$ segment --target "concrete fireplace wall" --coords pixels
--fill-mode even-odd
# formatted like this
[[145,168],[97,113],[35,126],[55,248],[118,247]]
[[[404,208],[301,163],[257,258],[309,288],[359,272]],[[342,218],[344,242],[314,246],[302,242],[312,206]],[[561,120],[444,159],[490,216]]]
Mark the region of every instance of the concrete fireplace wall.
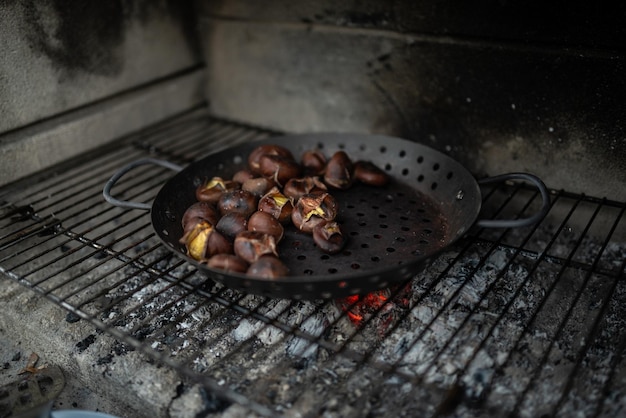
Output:
[[178,2],[169,0],[124,2],[120,0],[68,2],[56,0],[0,2],[0,37],[3,43],[0,61],[0,184],[7,183],[175,114],[203,101],[202,80],[202,59],[195,23],[195,14],[191,2]]
[[341,131],[390,134],[425,143],[452,155],[478,175],[492,175],[513,171],[531,171],[541,176],[550,187],[626,200],[626,115],[622,109],[626,100],[625,54],[626,6],[573,6],[519,5],[490,0],[480,10],[463,2],[366,1],[339,7],[332,1],[264,1],[227,0],[198,2],[202,43],[207,66],[206,93],[214,114],[292,132]]

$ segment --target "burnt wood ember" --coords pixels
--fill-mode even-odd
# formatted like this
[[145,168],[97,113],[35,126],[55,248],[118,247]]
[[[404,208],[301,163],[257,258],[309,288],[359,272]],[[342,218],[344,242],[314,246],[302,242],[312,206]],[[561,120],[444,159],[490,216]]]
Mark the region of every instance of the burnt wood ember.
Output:
[[[184,416],[185,405],[220,416],[428,416],[451,414],[464,417],[501,416],[615,416],[626,408],[625,372],[626,324],[626,203],[554,191],[551,213],[540,225],[512,230],[473,230],[449,249],[435,257],[411,280],[368,295],[325,301],[296,301],[241,293],[212,282],[172,254],[155,236],[148,213],[116,208],[101,202],[101,187],[117,167],[157,151],[183,165],[212,150],[269,136],[271,132],[221,121],[199,112],[153,127],[85,159],[55,168],[56,175],[45,175],[0,190],[0,199],[5,202],[0,214],[0,276],[28,288],[60,306],[56,328],[83,327],[87,331],[71,343],[76,353],[90,365],[79,373],[97,373],[110,384],[94,388],[110,394],[141,397],[161,390],[145,416]],[[520,185],[502,185],[484,192],[483,216],[491,218],[524,217],[540,204],[536,191]],[[160,167],[145,165],[119,183],[117,193],[134,201],[149,202],[172,172]],[[22,309],[11,291],[0,295],[41,342],[53,341],[39,316],[44,307],[34,304]],[[2,312],[2,325],[8,335],[19,335],[19,321],[3,320],[12,313]],[[127,373],[142,376],[143,385],[126,387]],[[332,256],[318,252],[321,263],[332,263]],[[18,217],[12,208],[31,208]],[[368,241],[350,237],[363,246]]]

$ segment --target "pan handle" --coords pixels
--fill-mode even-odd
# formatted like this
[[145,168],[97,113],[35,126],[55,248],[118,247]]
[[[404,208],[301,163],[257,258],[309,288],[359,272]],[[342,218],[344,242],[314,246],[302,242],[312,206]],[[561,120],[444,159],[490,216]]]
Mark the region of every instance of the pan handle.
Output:
[[515,228],[533,225],[539,222],[543,219],[550,209],[550,196],[547,188],[541,179],[531,174],[530,173],[512,173],[504,174],[479,180],[477,181],[481,185],[503,182],[509,180],[513,180],[518,179],[525,180],[533,184],[540,192],[542,200],[542,206],[540,210],[530,217],[519,219],[509,219],[495,220],[481,219],[476,222],[477,226],[485,228]]
[[129,209],[134,209],[151,210],[151,204],[119,200],[111,195],[111,190],[120,178],[133,169],[142,165],[158,165],[178,172],[182,170],[182,167],[168,161],[150,158],[144,158],[130,163],[123,167],[113,174],[113,175],[107,182],[104,187],[103,192],[104,199],[108,202],[116,206]]

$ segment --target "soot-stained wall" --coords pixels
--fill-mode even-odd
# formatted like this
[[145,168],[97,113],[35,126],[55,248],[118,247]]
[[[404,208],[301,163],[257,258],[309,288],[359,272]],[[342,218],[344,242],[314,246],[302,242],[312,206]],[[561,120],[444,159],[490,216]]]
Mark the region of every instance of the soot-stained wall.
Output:
[[16,129],[162,78],[199,64],[201,59],[192,3],[169,0],[128,2],[119,0],[105,1],[92,0],[73,2],[58,0],[0,2],[0,36],[3,44],[0,56],[0,133]]
[[454,156],[479,176],[514,171],[531,171],[541,176],[549,186],[624,200],[626,196],[626,71],[626,5],[601,3],[584,5],[531,3],[517,4],[499,1],[482,2],[480,6],[460,1],[364,1],[339,4],[335,2],[222,0],[217,2],[199,1],[201,36],[207,63],[207,94],[214,114],[295,132],[329,131],[385,133],[425,143]]

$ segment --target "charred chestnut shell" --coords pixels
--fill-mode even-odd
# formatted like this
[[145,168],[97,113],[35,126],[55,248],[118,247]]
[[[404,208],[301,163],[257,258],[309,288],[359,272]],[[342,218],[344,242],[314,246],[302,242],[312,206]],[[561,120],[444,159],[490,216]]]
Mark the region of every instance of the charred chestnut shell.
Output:
[[265,155],[275,155],[284,157],[293,160],[294,158],[292,153],[287,149],[283,147],[276,145],[267,144],[265,145],[261,145],[256,148],[249,154],[248,159],[248,165],[249,169],[252,173],[259,174],[261,173],[260,168],[260,162],[261,158]]
[[324,154],[319,150],[308,150],[303,153],[301,157],[301,165],[305,174],[311,176],[318,175],[322,174],[325,168],[326,164],[326,158]]
[[250,265],[246,261],[237,256],[233,254],[218,254],[213,256],[207,261],[207,265],[212,268],[223,270],[229,272],[245,273]]
[[249,219],[247,225],[247,229],[250,231],[256,231],[273,236],[276,242],[279,243],[283,237],[284,233],[284,229],[281,223],[273,216],[270,213],[258,211],[253,213]]
[[339,189],[347,189],[353,184],[353,164],[351,160],[344,151],[338,151],[328,160],[324,174],[324,182],[330,186]]
[[246,273],[249,277],[270,279],[287,276],[289,274],[289,270],[283,262],[274,256],[264,255],[250,265]]
[[269,255],[278,256],[275,239],[270,235],[256,231],[244,231],[237,235],[234,242],[234,250],[235,254],[251,264],[264,255]]
[[326,185],[316,176],[310,177],[298,178],[293,178],[286,182],[282,192],[287,196],[292,198],[297,201],[303,195],[315,192],[322,192],[327,190]]
[[198,261],[205,261],[213,255],[224,253],[230,253],[234,250],[232,243],[215,229],[212,225],[205,221],[197,223],[186,232],[180,240],[181,243],[184,244],[190,257]]
[[324,252],[330,254],[335,254],[341,251],[345,247],[347,240],[338,223],[334,221],[320,223],[315,226],[312,231],[313,239],[317,246]]
[[265,195],[259,200],[258,209],[260,211],[269,213],[276,218],[280,222],[284,224],[288,222],[292,215],[293,207],[292,199],[284,195],[278,188],[274,187]]
[[321,192],[304,195],[298,200],[293,210],[291,219],[294,225],[303,232],[311,233],[315,226],[324,222],[334,220],[338,212],[338,206],[336,201],[333,196],[328,193]]
[[183,215],[181,222],[183,229],[186,229],[187,225],[192,221],[196,222],[198,218],[206,221],[213,225],[217,223],[219,219],[219,214],[215,207],[211,204],[207,202],[196,202],[187,208]]
[[209,202],[214,204],[217,203],[223,193],[234,190],[239,189],[239,183],[229,180],[225,180],[220,177],[214,177],[199,186],[198,186],[195,192],[196,198],[199,201]]
[[255,177],[253,173],[248,170],[238,170],[233,176],[232,180],[240,184],[242,184],[247,180],[251,179]]
[[256,196],[251,193],[244,190],[236,190],[224,193],[223,193],[218,202],[217,208],[223,216],[229,213],[235,212],[240,213],[246,217],[249,217],[252,213],[256,211],[258,200]]
[[242,190],[250,192],[256,196],[261,197],[264,195],[276,185],[275,181],[269,178],[263,177],[259,177],[255,178],[249,179],[242,183]]
[[244,231],[248,229],[248,218],[244,214],[236,212],[231,212],[221,217],[215,226],[217,230],[230,240],[233,241],[237,234]]
[[389,181],[389,176],[381,169],[377,166],[371,162],[367,161],[357,161],[354,165],[354,179],[368,185],[379,187],[385,186]]
[[301,168],[297,162],[291,158],[279,155],[262,155],[259,161],[260,169],[260,174],[275,181],[278,185],[283,186],[289,179],[300,176]]

